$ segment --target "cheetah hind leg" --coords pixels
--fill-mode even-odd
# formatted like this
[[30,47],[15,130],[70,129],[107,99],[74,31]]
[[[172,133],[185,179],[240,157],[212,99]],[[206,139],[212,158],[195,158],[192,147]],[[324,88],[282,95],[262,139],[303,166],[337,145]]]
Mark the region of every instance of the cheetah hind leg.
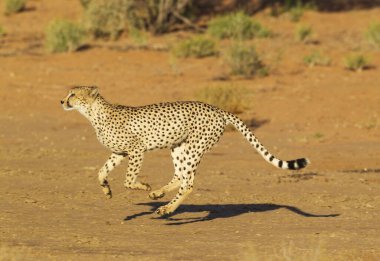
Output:
[[166,193],[171,191],[179,187],[181,182],[179,178],[176,176],[174,176],[172,180],[166,185],[159,189],[151,192],[150,194],[149,192],[149,198],[156,200],[165,196]]
[[186,155],[182,155],[182,162],[187,164],[183,164],[181,170],[182,176],[179,190],[175,197],[167,204],[158,208],[156,211],[157,214],[163,216],[168,215],[174,212],[185,199],[192,191],[196,169],[200,162],[201,158],[196,152],[187,150]]
[[156,200],[165,196],[166,193],[176,189],[180,186],[181,182],[182,157],[184,149],[184,144],[181,145],[176,147],[171,148],[171,154],[175,171],[174,175],[171,181],[166,185],[157,190],[153,191],[149,194],[149,198]]

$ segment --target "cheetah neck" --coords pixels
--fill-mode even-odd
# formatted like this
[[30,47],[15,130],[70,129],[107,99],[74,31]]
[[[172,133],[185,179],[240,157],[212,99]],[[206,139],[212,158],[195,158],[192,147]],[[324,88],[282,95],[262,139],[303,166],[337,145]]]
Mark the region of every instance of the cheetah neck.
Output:
[[84,110],[80,110],[80,113],[86,117],[91,123],[93,126],[97,125],[102,121],[106,120],[108,117],[109,108],[113,106],[105,100],[102,96],[98,95],[91,105],[85,109]]

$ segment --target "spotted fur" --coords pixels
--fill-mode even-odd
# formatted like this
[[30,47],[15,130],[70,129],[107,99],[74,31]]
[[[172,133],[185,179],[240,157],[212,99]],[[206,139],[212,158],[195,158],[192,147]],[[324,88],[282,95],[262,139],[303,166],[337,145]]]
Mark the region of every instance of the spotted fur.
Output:
[[195,173],[203,155],[213,147],[219,140],[227,124],[231,124],[237,128],[248,141],[265,160],[276,167],[283,169],[300,169],[306,167],[310,161],[304,158],[288,161],[281,160],[272,155],[258,140],[245,124],[235,115],[208,104],[192,101],[154,104],[140,107],[133,107],[110,104],[99,94],[97,87],[73,87],[66,98],[61,101],[64,109],[69,110],[76,109],[90,121],[96,132],[98,140],[105,146],[111,150],[112,154],[100,170],[98,175],[100,183],[106,196],[112,197],[111,189],[107,180],[108,173],[128,157],[129,161],[126,177],[124,184],[126,188],[150,191],[150,186],[136,180],[142,164],[145,151],[170,147],[174,166],[174,176],[168,184],[157,190],[150,192],[149,197],[153,199],[161,198],[168,192],[178,188],[178,193],[168,204],[160,207],[156,212],[161,215],[172,213],[192,191]]

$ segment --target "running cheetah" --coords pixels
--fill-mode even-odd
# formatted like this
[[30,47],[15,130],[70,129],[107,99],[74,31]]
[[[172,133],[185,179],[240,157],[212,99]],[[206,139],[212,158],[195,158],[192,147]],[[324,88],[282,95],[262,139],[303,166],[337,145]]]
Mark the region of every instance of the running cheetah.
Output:
[[287,161],[278,159],[268,152],[243,122],[236,116],[211,105],[200,102],[190,101],[154,104],[140,107],[133,107],[110,104],[99,93],[97,87],[72,87],[66,98],[60,102],[65,110],[77,110],[88,119],[95,129],[98,140],[113,152],[99,172],[98,177],[106,197],[112,198],[110,186],[107,180],[108,173],[128,157],[129,163],[124,184],[126,188],[150,191],[152,187],[136,180],[142,165],[144,153],[147,151],[170,147],[175,171],[172,179],[168,184],[157,190],[150,192],[149,197],[153,199],[161,198],[168,192],[179,188],[178,194],[167,204],[156,209],[156,214],[163,215],[172,213],[192,191],[196,170],[204,153],[211,149],[213,145],[217,143],[222,135],[227,124],[232,124],[249,142],[266,161],[278,168],[295,170],[303,168],[309,164],[309,160],[305,158]]

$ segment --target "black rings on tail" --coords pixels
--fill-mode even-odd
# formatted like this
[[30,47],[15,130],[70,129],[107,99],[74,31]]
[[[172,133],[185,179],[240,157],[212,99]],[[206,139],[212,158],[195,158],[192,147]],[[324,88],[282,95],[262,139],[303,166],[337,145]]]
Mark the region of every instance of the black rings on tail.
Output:
[[299,159],[287,161],[288,165],[288,169],[295,170],[301,169],[307,166],[310,162],[308,159],[304,158],[301,158]]

